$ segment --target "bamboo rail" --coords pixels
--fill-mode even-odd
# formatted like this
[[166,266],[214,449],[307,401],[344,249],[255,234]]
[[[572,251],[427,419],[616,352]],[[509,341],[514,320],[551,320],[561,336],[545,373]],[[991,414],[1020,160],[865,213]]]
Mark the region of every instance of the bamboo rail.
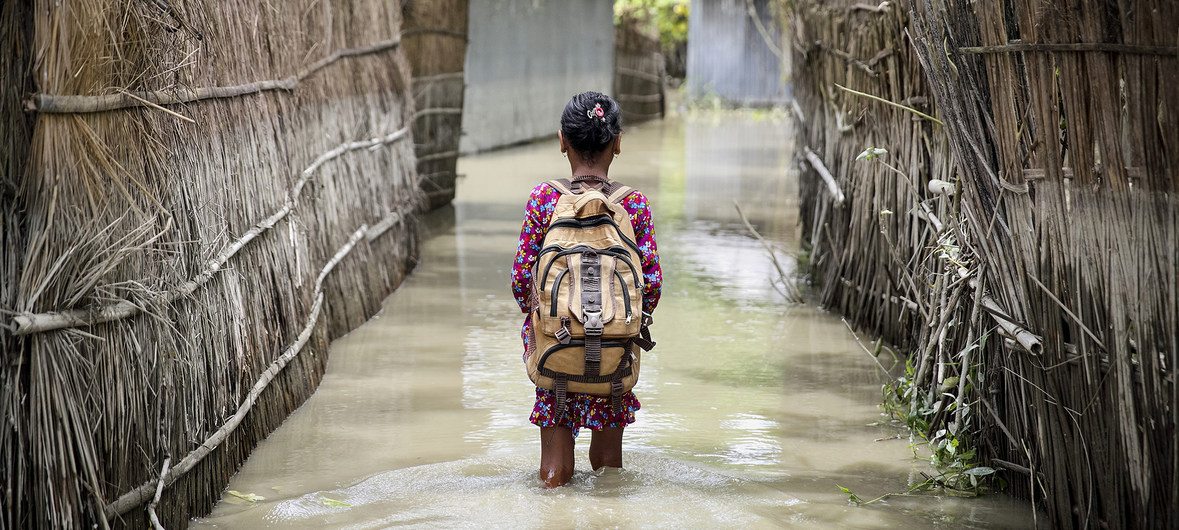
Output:
[[92,113],[128,108],[183,104],[195,101],[234,97],[272,90],[293,90],[303,79],[343,58],[367,55],[395,49],[400,45],[400,38],[376,43],[367,46],[337,50],[293,75],[282,79],[258,81],[234,86],[185,89],[126,92],[98,96],[72,95],[34,94],[25,100],[25,110],[43,113]]
[[[404,127],[388,135],[367,140],[345,143],[321,155],[303,171],[282,208],[258,223],[235,241],[221,250],[198,275],[178,286],[153,297],[152,303],[169,304],[191,294],[207,282],[239,251],[257,237],[271,228],[297,208],[302,191],[305,185],[323,164],[348,152],[389,144],[406,137],[409,127]],[[14,316],[11,321],[15,326],[15,336],[66,328],[83,327],[123,319],[139,314],[143,311],[142,305],[125,300],[93,309],[73,309],[56,312],[34,313],[25,313]]]
[[292,359],[300,353],[308,341],[321,313],[324,295],[322,291],[323,283],[327,276],[354,248],[361,239],[372,241],[404,217],[395,211],[373,227],[361,225],[323,267],[315,282],[314,291],[316,298],[306,324],[294,343],[262,373],[233,416],[216,431],[190,452],[175,466],[170,469],[165,465],[164,471],[159,479],[152,479],[129,491],[104,508],[104,515],[108,520],[124,513],[148,501],[154,490],[157,503],[161,490],[170,485],[193,468],[219,445],[224,442],[241,423],[253,407],[259,397],[276,375],[284,369]]
[[1151,46],[1116,43],[1027,43],[1014,41],[1004,45],[958,47],[959,52],[971,54],[989,54],[1034,51],[1041,52],[1105,52],[1146,55],[1179,56],[1179,47],[1173,46]]

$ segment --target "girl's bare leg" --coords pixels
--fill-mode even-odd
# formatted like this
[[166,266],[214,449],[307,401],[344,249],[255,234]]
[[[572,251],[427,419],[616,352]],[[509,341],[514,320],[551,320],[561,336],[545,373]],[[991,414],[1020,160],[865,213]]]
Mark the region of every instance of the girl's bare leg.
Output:
[[574,441],[572,430],[566,427],[541,427],[541,461],[539,473],[539,478],[544,482],[546,487],[551,488],[563,486],[571,479],[574,469]]
[[622,468],[622,450],[623,426],[593,431],[589,453],[592,468],[596,470],[604,466]]

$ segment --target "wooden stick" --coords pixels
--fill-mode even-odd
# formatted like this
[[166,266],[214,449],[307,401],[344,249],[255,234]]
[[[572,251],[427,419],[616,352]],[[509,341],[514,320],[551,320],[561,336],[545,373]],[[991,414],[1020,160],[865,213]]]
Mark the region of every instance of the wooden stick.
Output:
[[427,108],[416,111],[413,116],[414,120],[427,116],[434,115],[462,115],[462,108],[458,107],[446,108],[438,107],[436,108]]
[[882,1],[879,5],[875,6],[864,4],[855,4],[847,8],[848,12],[861,11],[874,12],[878,13],[883,12],[889,7],[891,3],[887,1]]
[[170,90],[140,91],[95,96],[81,95],[70,95],[34,94],[25,101],[26,110],[42,113],[89,113],[147,106],[158,108],[163,105],[174,105],[209,99],[227,98],[274,90],[293,90],[302,79],[343,58],[360,56],[397,48],[401,40],[394,39],[362,47],[338,50],[292,76],[282,79],[260,81],[226,87],[178,88]]
[[881,370],[886,378],[890,379],[893,377],[878,359],[876,355],[870,350],[865,347],[846,318],[841,318],[841,319],[857,343],[874,361]]
[[[147,507],[147,510],[151,524],[155,530],[165,530],[160,522],[155,509],[159,502],[164,488],[164,481],[157,481],[157,486],[154,497]],[[160,477],[166,476],[170,467],[171,457],[166,457],[160,473]]]
[[782,49],[770,34],[763,24],[754,4],[753,0],[746,0],[746,8],[750,17],[754,24],[756,29],[764,41],[770,51],[777,57],[781,59],[783,55]]
[[1073,319],[1090,338],[1101,348],[1108,351],[1104,344],[1084,323],[1081,318],[1074,313],[1042,283],[1036,277],[1029,274],[1028,277],[1048,296],[1069,316]]
[[664,97],[662,93],[654,93],[656,94],[641,95],[619,94],[616,99],[622,101],[644,103],[658,102]]
[[624,67],[617,67],[616,72],[621,75],[625,76],[638,78],[654,82],[662,82],[662,76]]
[[274,377],[304,346],[309,338],[320,313],[323,297],[321,292],[317,297],[306,325],[295,343],[263,372],[234,415],[225,424],[187,455],[165,475],[158,479],[153,479],[124,494],[104,508],[104,514],[108,520],[124,513],[146,501],[153,490],[162,482],[166,488],[191,469],[228,437],[242,421],[253,405],[260,394]]
[[456,150],[452,151],[447,151],[423,156],[417,158],[417,163],[426,162],[436,160],[443,160],[458,157],[460,153]]
[[429,28],[417,28],[404,31],[402,35],[404,37],[408,37],[420,35],[436,35],[452,37],[463,40],[465,43],[468,39],[468,35],[465,33],[453,30]]
[[1086,52],[1109,52],[1131,54],[1168,56],[1179,56],[1179,47],[1173,46],[1151,46],[1115,43],[1026,43],[1014,41],[1004,45],[977,46],[971,47],[959,47],[958,51],[962,53],[975,54],[988,54],[1032,51],[1043,52],[1065,51]]
[[[244,247],[297,208],[302,189],[318,168],[328,161],[351,151],[392,143],[406,137],[410,128],[406,127],[385,136],[362,141],[345,143],[323,154],[304,170],[292,190],[285,205],[273,214],[258,223],[235,241],[221,250],[197,276],[173,289],[162,293],[153,298],[152,302],[159,304],[170,304],[193,293],[204,284]],[[127,300],[91,309],[74,309],[57,312],[19,314],[11,319],[16,328],[15,335],[22,335],[72,327],[83,327],[127,318],[142,313],[142,307]]]
[[818,155],[808,147],[804,146],[804,154],[806,159],[816,171],[827,185],[828,189],[834,198],[837,205],[842,206],[845,201],[845,196],[836,183],[835,179]]
[[912,113],[941,125],[945,125],[941,120],[910,107],[897,103],[869,94],[861,92],[841,86],[837,83],[833,84],[840,89],[856,95],[862,96]]
[[762,245],[769,254],[771,260],[787,288],[790,292],[786,297],[791,303],[802,303],[804,298],[794,285],[789,281],[789,277],[780,264],[773,249],[769,244],[753,227],[744,214],[736,200],[732,201],[741,219],[747,228]]

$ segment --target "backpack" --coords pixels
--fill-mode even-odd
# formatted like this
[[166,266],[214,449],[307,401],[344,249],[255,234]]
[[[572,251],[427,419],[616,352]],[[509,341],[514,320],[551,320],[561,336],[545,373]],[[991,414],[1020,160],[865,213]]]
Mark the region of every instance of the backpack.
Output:
[[531,336],[526,364],[529,377],[539,387],[554,390],[556,399],[554,416],[558,421],[564,416],[566,392],[577,392],[611,397],[611,406],[616,413],[621,411],[621,395],[635,386],[639,375],[640,348],[648,351],[654,346],[647,328],[651,322],[650,316],[642,312],[643,276],[640,253],[628,213],[620,203],[635,189],[613,181],[603,182],[599,188],[587,187],[588,178],[549,180],[549,185],[561,193],[554,210],[534,269],[530,301]]

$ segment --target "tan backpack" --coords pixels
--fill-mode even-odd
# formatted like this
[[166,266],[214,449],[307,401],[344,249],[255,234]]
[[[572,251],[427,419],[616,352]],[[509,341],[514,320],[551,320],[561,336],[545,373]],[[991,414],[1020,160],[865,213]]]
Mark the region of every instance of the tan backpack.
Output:
[[[635,189],[613,181],[559,179],[547,183],[560,193],[534,269],[530,313],[532,335],[526,363],[529,377],[539,387],[554,390],[556,399],[554,416],[558,421],[564,415],[566,391],[610,396],[613,411],[620,411],[622,394],[633,387],[638,380],[640,352],[636,346],[649,351],[654,345],[646,327],[651,323],[650,316],[642,313],[643,274],[640,254],[629,215],[620,202]],[[599,183],[600,187],[587,187],[588,182]]]

